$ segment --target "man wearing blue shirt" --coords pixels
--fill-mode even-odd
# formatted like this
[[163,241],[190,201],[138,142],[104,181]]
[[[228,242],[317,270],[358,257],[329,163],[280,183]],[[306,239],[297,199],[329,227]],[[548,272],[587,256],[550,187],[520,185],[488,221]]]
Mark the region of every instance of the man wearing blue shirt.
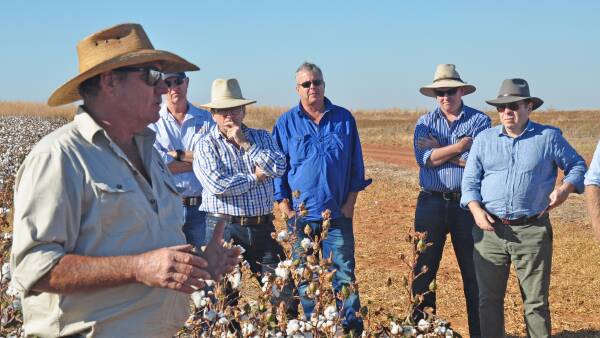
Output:
[[[525,318],[529,337],[550,337],[551,325],[548,299],[552,256],[552,231],[548,211],[561,205],[572,192],[582,193],[584,189],[584,175],[586,168],[584,160],[568,143],[557,128],[536,123],[529,119],[530,113],[542,105],[543,100],[531,96],[527,82],[522,79],[508,79],[503,82],[497,98],[486,102],[496,107],[502,124],[482,132],[474,141],[463,177],[461,205],[470,209],[478,226],[472,231],[475,243],[474,259],[480,294],[480,318],[483,337],[504,337],[504,320],[503,303],[511,261],[514,265],[521,289],[525,311]],[[565,175],[561,185],[555,188],[558,168],[562,169]]]
[[[456,257],[460,268],[467,308],[470,337],[480,336],[478,305],[478,291],[473,260],[473,240],[471,232],[475,225],[472,215],[466,210],[459,207],[460,185],[465,163],[474,137],[483,130],[491,127],[491,120],[486,114],[462,104],[462,96],[475,92],[475,87],[462,81],[453,64],[439,64],[436,70],[433,83],[420,89],[421,94],[431,97],[435,97],[439,106],[431,112],[420,117],[416,125],[414,135],[414,149],[416,160],[419,165],[419,180],[420,190],[415,213],[415,231],[428,233],[426,241],[432,245],[419,255],[415,271],[418,276],[413,284],[413,293],[424,294],[424,300],[416,307],[413,317],[418,320],[424,317],[424,309],[430,306],[435,312],[436,304],[435,292],[428,292],[430,283],[435,279],[442,256],[447,234],[450,233]],[[423,266],[427,266],[426,272],[422,273]]]
[[600,242],[600,142],[599,142],[596,149],[589,169],[585,176],[585,194],[587,202],[588,210],[590,214],[592,222],[592,227],[596,237]]
[[172,173],[179,191],[183,197],[182,201],[184,210],[185,221],[183,229],[188,243],[200,247],[206,243],[205,212],[198,210],[201,203],[202,186],[192,171],[193,154],[194,146],[201,137],[208,132],[209,128],[214,124],[209,112],[195,107],[187,99],[187,94],[189,79],[184,72],[179,73],[165,73],[163,78],[168,90],[166,94],[166,103],[162,105],[160,112],[160,119],[149,127],[156,132],[155,147],[158,151]]
[[[300,97],[300,103],[280,117],[274,127],[273,136],[288,160],[288,165],[283,176],[275,179],[275,198],[279,203],[280,209],[290,217],[290,224],[296,224],[296,232],[298,236],[296,247],[305,236],[304,229],[307,224],[312,228],[312,234],[321,234],[323,218],[320,214],[328,208],[331,212],[331,225],[328,231],[328,236],[321,241],[323,257],[333,256],[333,267],[336,271],[333,281],[334,289],[339,292],[343,286],[350,286],[355,280],[355,268],[353,222],[354,207],[358,193],[370,184],[372,180],[365,180],[365,174],[361,146],[355,120],[349,111],[333,104],[324,95],[325,84],[321,69],[313,63],[304,63],[296,70],[296,90]],[[355,314],[360,308],[359,296],[355,291],[346,300],[344,304],[340,304],[344,316],[343,325],[346,331],[363,332],[363,323]],[[307,284],[298,286],[305,315],[308,320],[316,304],[306,296]],[[296,222],[294,218],[301,202],[303,202],[307,213],[302,219]],[[301,197],[297,199],[292,198],[292,191],[300,191]]]

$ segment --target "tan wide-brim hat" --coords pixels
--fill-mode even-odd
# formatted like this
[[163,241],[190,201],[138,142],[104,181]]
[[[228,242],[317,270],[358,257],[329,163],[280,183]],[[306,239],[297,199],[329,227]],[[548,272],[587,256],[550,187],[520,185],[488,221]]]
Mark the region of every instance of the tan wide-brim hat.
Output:
[[429,85],[424,86],[420,88],[420,91],[423,95],[431,97],[436,97],[435,90],[442,88],[451,88],[464,87],[464,96],[475,92],[476,88],[472,85],[468,84],[461,79],[453,64],[439,64],[436,69],[434,76],[433,83]]
[[104,72],[122,67],[154,62],[159,63],[160,71],[169,73],[200,70],[197,66],[178,56],[169,52],[155,49],[149,39],[141,25],[128,23],[115,26],[90,35],[79,42],[77,46],[79,65],[79,74],[61,86],[49,97],[48,102],[49,106],[57,106],[70,103],[81,99],[78,88],[82,82]]
[[217,79],[213,81],[211,91],[211,101],[208,103],[200,105],[204,108],[220,109],[231,108],[248,105],[256,102],[256,100],[249,100],[244,98],[242,94],[241,89],[237,80],[233,78],[229,79]]
[[518,78],[504,80],[500,88],[499,93],[496,99],[486,100],[488,104],[495,106],[516,102],[524,100],[531,100],[533,104],[532,110],[539,108],[543,104],[543,100],[537,97],[531,96],[528,84],[526,80]]

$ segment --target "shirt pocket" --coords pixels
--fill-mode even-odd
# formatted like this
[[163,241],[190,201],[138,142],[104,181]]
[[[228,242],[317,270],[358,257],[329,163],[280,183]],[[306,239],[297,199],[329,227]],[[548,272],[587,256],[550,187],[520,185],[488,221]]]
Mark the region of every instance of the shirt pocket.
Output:
[[160,226],[162,230],[170,232],[177,231],[181,232],[182,226],[183,228],[184,218],[182,201],[182,197],[178,192],[178,190],[170,176],[166,174],[162,176],[162,180],[164,183],[164,187],[160,193],[159,202],[159,209],[158,209],[160,221]]
[[340,159],[345,147],[346,147],[346,142],[347,138],[346,134],[341,131],[333,131],[327,134],[324,141],[329,154],[336,159]]
[[101,225],[102,232],[109,236],[121,236],[128,233],[143,231],[146,227],[146,217],[142,216],[145,211],[142,204],[146,200],[136,192],[136,182],[132,180],[119,182],[107,181],[93,181],[92,184],[97,196],[97,203],[94,211],[97,215]]
[[314,148],[311,135],[302,135],[296,136],[291,138],[290,157],[290,162],[293,164],[300,164],[304,162],[308,158],[309,158],[314,151],[313,147]]

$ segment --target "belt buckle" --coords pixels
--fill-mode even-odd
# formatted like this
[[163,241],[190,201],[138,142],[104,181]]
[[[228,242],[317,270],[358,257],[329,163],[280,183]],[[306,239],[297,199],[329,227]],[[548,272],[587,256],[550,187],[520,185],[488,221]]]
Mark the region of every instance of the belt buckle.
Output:
[[445,201],[451,201],[452,199],[452,192],[442,192],[442,196]]
[[240,225],[243,226],[243,227],[248,225],[247,222],[247,218],[244,216],[240,216]]

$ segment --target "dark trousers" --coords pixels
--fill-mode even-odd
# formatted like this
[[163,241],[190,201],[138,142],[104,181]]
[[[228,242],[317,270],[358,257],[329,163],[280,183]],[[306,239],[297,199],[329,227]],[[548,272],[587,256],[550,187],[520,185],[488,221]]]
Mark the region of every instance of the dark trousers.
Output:
[[[427,232],[426,242],[433,244],[418,257],[415,275],[419,274],[424,265],[428,267],[428,271],[416,279],[413,284],[413,292],[423,294],[429,289],[429,285],[436,276],[442,256],[447,234],[450,233],[452,242],[462,277],[464,294],[465,294],[470,336],[480,336],[479,309],[479,294],[473,259],[473,253],[474,243],[471,230],[476,226],[470,211],[460,208],[458,200],[452,199],[448,200],[438,195],[434,195],[425,191],[421,191],[418,198],[415,216],[415,230],[419,232]],[[435,292],[426,295],[423,301],[412,316],[417,320],[423,318],[423,308],[430,307],[436,310],[436,296]]]
[[[279,262],[285,260],[285,255],[281,246],[271,237],[271,233],[276,231],[271,220],[262,224],[247,226],[243,226],[238,223],[229,223],[225,226],[223,238],[226,242],[233,240],[234,244],[242,246],[245,250],[243,257],[249,264],[251,271],[259,276],[258,280],[262,285],[260,276],[266,273],[274,274]],[[278,299],[272,299],[273,304],[280,301],[286,301],[289,316],[295,318],[297,315],[298,302],[295,298],[293,292],[293,283],[290,278],[289,283],[284,288]],[[217,222],[223,220],[208,214],[206,216],[206,238],[210,240],[212,238]],[[234,304],[239,296],[236,292],[229,291],[227,297]]]

